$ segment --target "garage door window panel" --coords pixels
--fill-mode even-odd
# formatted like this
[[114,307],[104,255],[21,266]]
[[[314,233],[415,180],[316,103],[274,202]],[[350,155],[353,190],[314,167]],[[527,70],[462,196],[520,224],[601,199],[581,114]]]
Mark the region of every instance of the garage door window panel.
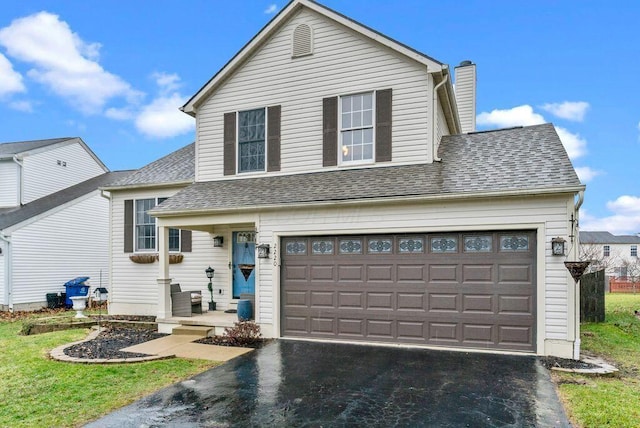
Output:
[[360,238],[355,238],[351,239],[339,239],[339,253],[346,255],[358,255],[362,254],[363,250],[362,239]]
[[312,240],[311,246],[313,255],[334,255],[334,241],[332,240],[322,239],[324,240]]
[[393,249],[393,239],[368,239],[368,254],[391,254]]
[[432,253],[458,253],[458,241],[457,237],[453,236],[449,236],[445,237],[441,236],[435,236],[430,238],[430,247]]
[[398,252],[401,254],[420,254],[424,253],[424,237],[402,237],[398,239]]
[[500,235],[500,251],[505,252],[525,252],[529,251],[529,236],[525,235]]
[[290,241],[286,242],[285,246],[285,250],[287,255],[303,256],[307,254],[307,240],[296,240],[294,241]]
[[464,238],[464,251],[468,253],[483,253],[492,252],[493,245],[492,244],[493,239],[491,235],[465,235]]

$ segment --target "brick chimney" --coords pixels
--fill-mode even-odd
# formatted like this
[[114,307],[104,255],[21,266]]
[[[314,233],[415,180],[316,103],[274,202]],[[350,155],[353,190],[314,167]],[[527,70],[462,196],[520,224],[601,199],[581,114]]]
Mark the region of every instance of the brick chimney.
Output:
[[471,61],[467,60],[461,62],[455,69],[455,93],[462,133],[474,132],[476,125],[476,65]]

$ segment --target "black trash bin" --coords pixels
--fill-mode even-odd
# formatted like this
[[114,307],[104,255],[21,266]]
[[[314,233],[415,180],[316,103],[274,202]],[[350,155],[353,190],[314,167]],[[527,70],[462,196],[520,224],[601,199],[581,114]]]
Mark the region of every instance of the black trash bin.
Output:
[[65,303],[66,293],[62,293],[58,292],[59,293],[48,293],[46,294],[47,306],[49,309],[53,309],[60,308],[65,306]]
[[81,296],[88,296],[89,286],[84,283],[90,278],[88,277],[77,277],[65,283],[66,295],[65,304],[68,308],[72,307],[73,303],[70,297]]

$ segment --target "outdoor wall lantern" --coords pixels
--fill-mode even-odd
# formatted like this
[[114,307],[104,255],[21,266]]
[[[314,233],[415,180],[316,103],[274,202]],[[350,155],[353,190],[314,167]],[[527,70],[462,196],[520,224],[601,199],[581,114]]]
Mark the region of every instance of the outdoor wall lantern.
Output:
[[552,254],[555,256],[561,256],[565,255],[565,245],[566,241],[562,238],[561,237],[557,237],[552,239],[551,243],[552,249]]
[[257,248],[257,252],[258,258],[269,258],[269,254],[270,248],[269,244],[260,244],[255,248]]
[[213,239],[214,247],[223,247],[223,236],[214,236]]

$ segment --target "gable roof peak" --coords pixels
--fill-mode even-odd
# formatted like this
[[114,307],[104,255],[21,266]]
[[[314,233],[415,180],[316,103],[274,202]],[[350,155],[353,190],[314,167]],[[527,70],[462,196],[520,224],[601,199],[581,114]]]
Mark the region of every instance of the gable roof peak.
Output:
[[330,19],[364,36],[373,41],[389,48],[415,61],[424,64],[429,72],[446,72],[446,65],[414,49],[321,4],[312,0],[292,0],[277,14],[238,52],[200,89],[179,109],[194,117],[197,108],[214,90],[232,74],[277,31],[300,10],[305,7]]

